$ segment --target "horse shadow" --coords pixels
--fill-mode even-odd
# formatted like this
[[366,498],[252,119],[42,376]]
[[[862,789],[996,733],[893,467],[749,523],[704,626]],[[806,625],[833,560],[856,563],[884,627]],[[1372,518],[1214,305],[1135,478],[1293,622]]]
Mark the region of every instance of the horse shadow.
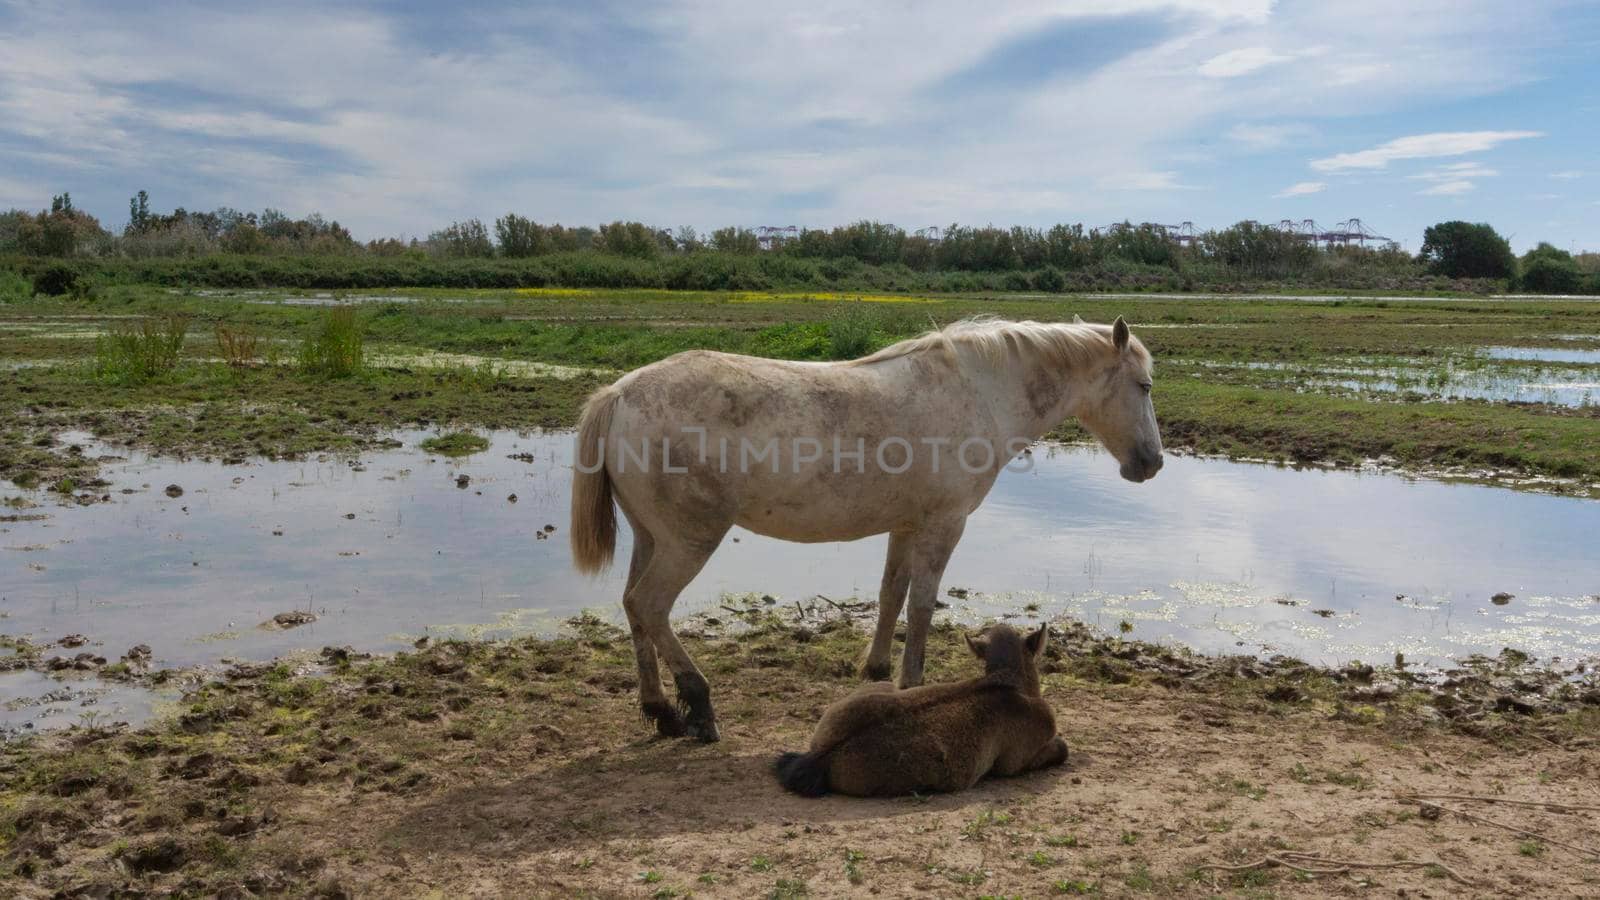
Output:
[[831,795],[812,800],[783,791],[770,770],[777,751],[757,746],[757,741],[728,741],[709,746],[680,740],[649,740],[586,755],[515,777],[478,781],[431,795],[393,821],[386,834],[391,846],[494,858],[593,846],[601,840],[654,838],[683,833],[735,833],[766,825],[809,830],[875,819],[887,819],[1009,804],[1020,796],[1049,793],[1090,762],[1075,754],[1062,766],[1009,778],[988,778],[965,792],[894,798],[859,798]]

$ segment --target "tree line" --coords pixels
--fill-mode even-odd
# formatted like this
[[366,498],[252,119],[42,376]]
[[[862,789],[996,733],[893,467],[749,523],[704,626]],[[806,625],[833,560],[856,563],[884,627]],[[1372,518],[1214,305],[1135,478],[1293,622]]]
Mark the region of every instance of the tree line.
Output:
[[1184,243],[1159,225],[1126,223],[1101,230],[1062,223],[1048,228],[951,225],[937,238],[910,233],[890,223],[861,221],[828,229],[805,229],[790,237],[764,240],[749,228],[724,227],[703,236],[690,226],[669,229],[623,220],[593,227],[541,223],[511,212],[487,225],[477,218],[455,222],[422,238],[384,238],[360,243],[342,225],[316,214],[297,219],[271,208],[258,213],[233,210],[153,212],[146,191],[130,198],[128,224],[115,234],[73,204],[69,193],[54,197],[50,209],[35,213],[14,209],[0,214],[0,254],[39,258],[146,259],[284,256],[347,257],[420,263],[430,260],[523,260],[567,254],[596,254],[643,261],[691,256],[782,257],[836,266],[853,264],[919,273],[1028,273],[1022,285],[1042,290],[1067,290],[1071,273],[1115,271],[1171,272],[1212,283],[1225,279],[1341,282],[1341,272],[1409,279],[1435,276],[1453,279],[1485,279],[1544,293],[1600,292],[1600,254],[1572,254],[1544,242],[1519,259],[1489,224],[1452,221],[1429,227],[1416,257],[1394,245],[1318,247],[1300,235],[1249,220],[1206,232]]

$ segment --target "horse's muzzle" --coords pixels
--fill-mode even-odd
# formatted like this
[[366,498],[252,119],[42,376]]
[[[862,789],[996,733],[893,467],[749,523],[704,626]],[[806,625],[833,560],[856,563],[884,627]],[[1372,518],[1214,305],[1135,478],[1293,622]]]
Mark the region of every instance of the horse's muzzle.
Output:
[[1159,451],[1153,454],[1141,452],[1135,454],[1134,458],[1122,464],[1120,468],[1120,475],[1126,480],[1137,483],[1141,483],[1154,477],[1160,471],[1164,464],[1163,455]]

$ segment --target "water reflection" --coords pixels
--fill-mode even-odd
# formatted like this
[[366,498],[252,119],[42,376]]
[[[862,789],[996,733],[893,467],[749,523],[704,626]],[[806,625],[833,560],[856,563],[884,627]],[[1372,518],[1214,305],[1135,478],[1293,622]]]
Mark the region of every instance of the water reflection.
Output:
[[[948,613],[959,616],[1072,614],[1113,630],[1126,620],[1136,637],[1182,641],[1205,650],[1272,650],[1328,662],[1386,658],[1399,650],[1418,663],[1513,645],[1544,657],[1600,654],[1600,556],[1592,549],[1600,514],[1598,502],[1341,471],[1302,471],[1173,457],[1159,478],[1141,486],[1123,482],[1109,456],[1090,450],[1040,447],[1031,472],[1006,474],[970,523],[944,582],[971,592]],[[50,518],[0,524],[0,592],[0,630],[48,641],[76,631],[102,643],[108,658],[146,642],[164,664],[209,663],[223,657],[264,657],[332,643],[394,650],[421,633],[479,635],[548,630],[585,607],[620,620],[621,570],[592,581],[571,571],[566,542],[569,436],[498,433],[488,451],[458,462],[429,457],[412,449],[424,434],[401,434],[407,448],[362,458],[225,465],[135,457],[105,464],[113,502],[89,507],[41,508]],[[714,606],[724,593],[763,592],[784,598],[874,596],[886,540],[795,546],[736,530],[681,599],[678,613]],[[262,627],[278,612],[310,609],[318,621],[292,628]],[[1488,602],[1500,590],[1517,596],[1503,608]]]

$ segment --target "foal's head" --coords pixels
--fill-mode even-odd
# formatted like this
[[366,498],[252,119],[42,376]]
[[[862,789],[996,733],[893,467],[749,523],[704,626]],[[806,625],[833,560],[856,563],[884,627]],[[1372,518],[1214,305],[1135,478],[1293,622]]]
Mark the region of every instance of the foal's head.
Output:
[[975,656],[984,662],[986,675],[1003,675],[1015,683],[1025,693],[1035,697],[1040,694],[1038,662],[1043,656],[1048,637],[1048,625],[1043,625],[1036,631],[1024,637],[1007,623],[992,624],[978,636],[965,635],[966,643]]
[[1126,322],[1119,316],[1111,328],[1110,352],[1088,383],[1087,396],[1079,410],[1079,419],[1119,461],[1122,478],[1140,483],[1153,477],[1163,467],[1162,444],[1151,397],[1153,375],[1150,355],[1137,338],[1132,337]]

